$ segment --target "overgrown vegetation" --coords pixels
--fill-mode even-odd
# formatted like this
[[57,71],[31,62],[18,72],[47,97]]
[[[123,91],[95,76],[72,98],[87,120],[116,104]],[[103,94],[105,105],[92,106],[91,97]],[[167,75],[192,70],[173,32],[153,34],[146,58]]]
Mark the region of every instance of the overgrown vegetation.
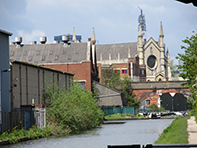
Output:
[[159,107],[155,104],[154,103],[152,104],[147,108],[150,108],[149,112],[160,112],[166,110],[162,107]]
[[138,108],[140,107],[140,101],[139,101],[134,98],[134,94],[132,93],[133,89],[131,84],[131,80],[127,77],[124,77],[122,80],[120,77],[120,72],[115,73],[115,72],[112,71],[112,75],[110,79],[107,81],[106,81],[105,85],[120,92],[124,94],[126,99],[127,105],[128,106]]
[[180,54],[179,52],[177,59],[183,61],[183,65],[179,65],[178,68],[181,72],[180,76],[184,79],[187,80],[183,85],[189,88],[191,92],[191,97],[194,99],[193,106],[192,106],[195,112],[194,114],[197,120],[197,34],[195,34],[190,37],[190,38],[188,37],[182,42],[186,44],[186,46],[180,46],[182,47],[180,48],[185,50],[185,54]]
[[187,124],[187,120],[189,117],[190,116],[180,117],[180,116],[178,117],[174,120],[170,126],[163,130],[163,132],[160,136],[159,139],[154,143],[157,144],[186,144],[188,143],[188,139]]
[[86,90],[82,91],[81,86],[76,84],[72,84],[74,85],[68,90],[64,91],[54,84],[47,87],[45,91],[45,103],[47,114],[47,127],[50,127],[52,131],[52,134],[56,135],[61,134],[75,133],[95,127],[98,125],[102,124],[103,120],[104,113],[103,112],[98,106],[96,103],[96,99],[93,97],[92,93]]
[[34,139],[43,138],[48,136],[52,134],[50,129],[48,128],[47,128],[43,130],[34,126],[28,130],[23,129],[19,130],[17,126],[11,131],[9,131],[3,132],[0,136],[0,142],[5,142],[7,144],[11,144],[18,143],[20,141]]

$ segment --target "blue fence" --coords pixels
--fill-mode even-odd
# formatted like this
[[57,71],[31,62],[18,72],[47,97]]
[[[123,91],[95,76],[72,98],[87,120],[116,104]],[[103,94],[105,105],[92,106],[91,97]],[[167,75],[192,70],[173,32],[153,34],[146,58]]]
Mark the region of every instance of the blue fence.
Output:
[[135,108],[133,107],[103,107],[101,108],[105,113],[105,115],[109,115],[114,114],[123,113],[123,114],[127,113],[135,115]]

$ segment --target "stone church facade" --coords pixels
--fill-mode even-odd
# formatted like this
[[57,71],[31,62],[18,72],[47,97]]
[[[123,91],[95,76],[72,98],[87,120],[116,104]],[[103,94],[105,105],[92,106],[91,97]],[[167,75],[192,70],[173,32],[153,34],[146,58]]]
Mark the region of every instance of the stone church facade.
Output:
[[164,37],[162,24],[161,22],[160,29],[159,39],[157,43],[152,37],[146,42],[143,42],[143,37],[141,29],[141,26],[140,28],[138,38],[137,48],[139,59],[139,64],[142,65],[146,65],[146,81],[167,81],[171,80],[171,75],[169,61],[169,53],[168,48],[166,52],[165,50]]
[[131,80],[135,82],[146,81],[170,81],[171,79],[171,75],[169,61],[169,50],[165,51],[164,37],[162,23],[160,25],[160,30],[159,39],[157,43],[152,37],[148,40],[149,41],[143,40],[143,33],[140,25],[139,29],[138,40],[137,42],[125,43],[117,44],[97,45],[97,63],[99,71],[99,75],[102,81],[102,67],[112,67],[112,68],[114,72],[119,71],[120,73],[120,77],[122,78],[126,76],[130,78]]

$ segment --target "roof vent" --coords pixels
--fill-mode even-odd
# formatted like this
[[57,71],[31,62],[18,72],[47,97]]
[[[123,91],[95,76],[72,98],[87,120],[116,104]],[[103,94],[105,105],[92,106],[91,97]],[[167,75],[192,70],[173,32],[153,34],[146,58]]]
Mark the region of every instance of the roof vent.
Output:
[[15,44],[16,42],[19,46],[22,42],[22,37],[15,37]]
[[54,40],[53,42],[54,44],[58,44],[60,42],[58,40]]
[[41,38],[40,36],[40,42],[41,44],[45,44],[47,41],[47,37],[46,36],[42,36]]
[[31,41],[30,44],[37,44],[37,42],[35,41]]
[[62,40],[64,43],[68,43],[69,39],[69,36],[68,35],[64,35],[62,36]]

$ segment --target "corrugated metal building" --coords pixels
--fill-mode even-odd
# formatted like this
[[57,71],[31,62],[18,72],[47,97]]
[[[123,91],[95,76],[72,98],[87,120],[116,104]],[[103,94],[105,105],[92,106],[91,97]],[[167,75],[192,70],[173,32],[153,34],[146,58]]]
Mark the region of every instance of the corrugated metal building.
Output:
[[25,62],[15,61],[16,60],[11,60],[11,85],[12,89],[11,98],[11,104],[12,108],[19,108],[22,106],[26,105],[39,104],[43,104],[43,92],[47,85],[51,85],[53,83],[60,86],[60,88],[65,89],[66,89],[71,86],[71,82],[73,79],[74,74],[64,72],[52,69],[39,66]]

